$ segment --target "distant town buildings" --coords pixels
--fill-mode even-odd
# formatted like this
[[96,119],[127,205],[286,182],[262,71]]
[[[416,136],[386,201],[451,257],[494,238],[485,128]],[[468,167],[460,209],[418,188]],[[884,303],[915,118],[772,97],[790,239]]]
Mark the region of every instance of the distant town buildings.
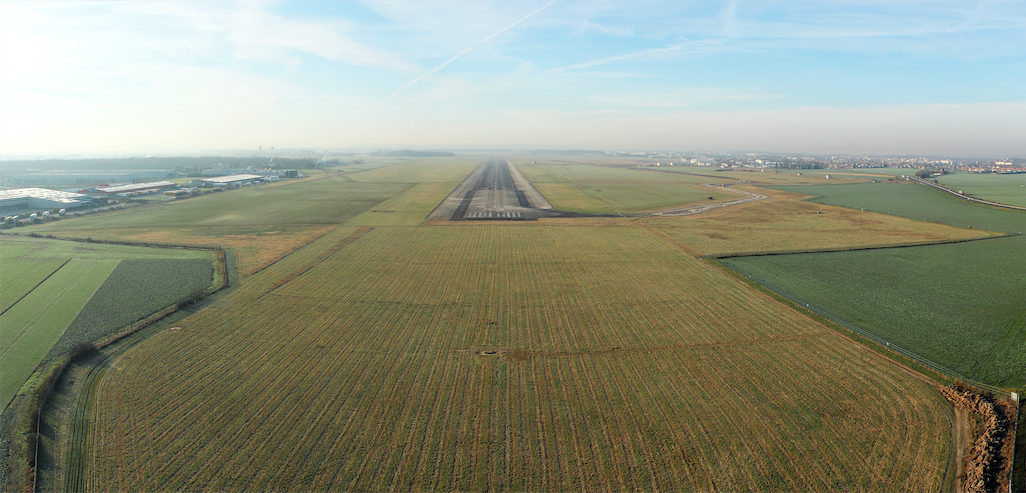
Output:
[[1026,159],[1014,158],[1006,158],[991,160],[902,156],[878,157],[873,156],[827,155],[823,156],[758,153],[724,153],[712,154],[669,152],[623,151],[609,151],[606,156],[633,158],[660,159],[646,164],[638,164],[639,167],[663,165],[661,159],[680,160],[680,165],[707,166],[722,168],[751,168],[824,169],[847,168],[897,168],[943,170],[950,172],[1004,173],[1026,173]]

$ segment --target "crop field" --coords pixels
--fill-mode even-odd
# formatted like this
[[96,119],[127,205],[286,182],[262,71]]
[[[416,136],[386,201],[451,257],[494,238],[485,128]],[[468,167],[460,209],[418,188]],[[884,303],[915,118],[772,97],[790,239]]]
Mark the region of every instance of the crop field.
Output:
[[[683,217],[643,219],[644,224],[660,232],[696,254],[713,255],[771,252],[788,252],[937,242],[994,236],[990,232],[911,220],[903,217],[819,204],[802,200],[806,195],[776,190],[749,188],[754,191],[770,194],[770,199]],[[849,188],[830,186],[829,190]],[[808,187],[794,187],[799,191]]]
[[539,223],[370,228],[343,226],[259,272],[209,308],[180,321],[181,330],[161,332],[124,355],[99,383],[89,442],[88,490],[184,489],[193,490],[667,490],[938,490],[943,482],[950,449],[946,404],[925,383],[638,226],[556,226]]
[[48,359],[68,352],[78,343],[95,341],[107,336],[117,329],[132,323],[175,303],[196,291],[203,290],[211,285],[211,261],[207,259],[127,259],[119,263],[76,316],[49,352]]
[[163,228],[159,227],[118,229],[80,229],[65,231],[55,231],[53,235],[63,238],[89,238],[148,243],[189,245],[198,246],[219,246],[230,249],[236,253],[242,275],[248,275],[258,271],[295,250],[332,230],[334,226],[326,225],[315,226],[307,225],[273,224],[252,226],[222,226],[175,228]]
[[[106,281],[118,272],[121,259],[136,259],[127,262],[167,262],[171,272],[161,273],[168,276],[178,276],[184,273],[181,269],[191,262],[199,262],[206,266],[200,279],[209,285],[212,254],[199,251],[156,249],[59,241],[4,235],[2,239],[2,269],[0,275],[6,309],[0,317],[0,357],[2,364],[0,375],[0,401],[6,406],[38,365],[67,331],[96,292],[107,286]],[[144,303],[152,294],[134,289],[120,293],[121,302],[106,308],[115,312],[130,313],[133,304]],[[87,330],[99,331],[110,328],[96,325],[94,320]],[[161,278],[150,278],[149,282],[160,284]],[[175,285],[167,282],[167,288],[173,290]]]
[[0,262],[3,266],[2,278],[3,282],[0,286],[0,313],[5,312],[19,300],[64,264],[67,259],[50,258],[46,259],[39,259],[25,258],[26,249],[19,248],[25,244],[14,244],[4,241],[0,253]]
[[[1026,255],[1026,235],[963,243],[896,249],[727,259],[727,265],[761,283],[828,316],[850,323],[972,379],[999,386],[1021,388],[1026,382],[1026,313]],[[822,196],[817,202],[840,204],[915,218],[922,216],[931,221],[1001,231],[1016,231],[1026,225],[1026,213],[971,204],[921,185],[890,183],[788,188]]]
[[935,178],[941,183],[955,190],[960,190],[975,197],[1007,204],[1026,206],[1026,174],[986,174],[958,173]]
[[1026,232],[1026,212],[976,205],[958,199],[951,195],[927,186],[909,182],[869,183],[839,186],[809,186],[779,187],[784,190],[809,194],[818,197],[815,202],[862,209],[920,220],[947,224],[959,227],[970,226],[974,228],[1013,233]]
[[598,214],[606,214],[647,212],[703,203],[734,199],[738,195],[701,186],[694,183],[716,182],[709,178],[678,175],[647,170],[637,170],[597,166],[566,164],[531,164],[522,160],[514,163],[556,209],[567,211]]
[[97,289],[117,265],[119,260],[71,259],[44,282],[30,292],[16,304],[0,316],[0,357],[3,367],[0,376],[0,401],[5,407],[15,395],[29,376]]
[[976,242],[897,249],[736,258],[726,259],[725,263],[762,284],[794,300],[807,303],[836,318],[851,322],[876,335],[977,381],[1009,388],[1023,388],[1026,384],[1026,294],[1026,244],[1023,237],[1008,237]]

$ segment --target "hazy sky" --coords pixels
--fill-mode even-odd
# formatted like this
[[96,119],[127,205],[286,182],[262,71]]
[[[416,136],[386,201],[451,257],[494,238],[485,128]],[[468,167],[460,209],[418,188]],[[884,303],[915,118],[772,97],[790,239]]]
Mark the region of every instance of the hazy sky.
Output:
[[4,154],[141,153],[249,148],[483,145],[570,148],[892,154],[989,155],[1026,156],[1026,2],[654,2],[539,1],[494,2],[164,2],[0,2],[0,152]]

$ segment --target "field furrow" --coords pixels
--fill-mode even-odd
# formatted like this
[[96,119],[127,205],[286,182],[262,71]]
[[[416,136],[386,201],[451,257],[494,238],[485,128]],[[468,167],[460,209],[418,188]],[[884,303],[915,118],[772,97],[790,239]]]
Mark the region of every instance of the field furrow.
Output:
[[123,357],[101,384],[90,486],[94,489],[164,488],[254,490],[685,490],[874,489],[899,482],[909,489],[936,489],[943,475],[948,435],[947,422],[928,389],[879,359],[640,228],[485,226],[409,228],[339,229],[250,278],[217,306],[182,320],[182,330],[158,334]]

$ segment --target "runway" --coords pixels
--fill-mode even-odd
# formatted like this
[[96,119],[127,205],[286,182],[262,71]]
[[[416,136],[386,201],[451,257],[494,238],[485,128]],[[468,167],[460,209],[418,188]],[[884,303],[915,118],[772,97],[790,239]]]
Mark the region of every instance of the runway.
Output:
[[559,215],[544,198],[509,161],[501,157],[492,157],[482,163],[457,187],[429,217],[434,218],[447,218],[451,220],[528,220]]

